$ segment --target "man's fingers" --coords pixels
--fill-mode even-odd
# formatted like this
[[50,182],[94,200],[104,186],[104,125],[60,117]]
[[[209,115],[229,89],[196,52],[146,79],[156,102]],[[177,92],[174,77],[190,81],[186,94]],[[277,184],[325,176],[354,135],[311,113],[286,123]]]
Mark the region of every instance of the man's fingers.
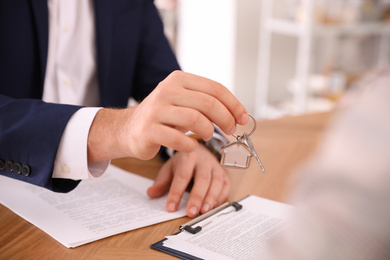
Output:
[[[202,92],[195,91],[189,90],[183,90],[183,93],[174,97],[172,102],[175,107],[184,107],[189,108],[193,111],[198,113],[204,115],[205,120],[209,121],[210,127],[213,127],[210,121],[216,124],[223,131],[229,135],[234,134],[236,126],[236,122],[234,118],[228,109],[218,99],[211,96]],[[193,121],[198,120],[198,116],[193,115]],[[200,130],[204,129],[199,127],[199,131]],[[196,131],[190,130],[194,132]]]
[[163,165],[158,173],[154,183],[151,187],[149,187],[147,191],[147,195],[152,198],[156,198],[161,196],[165,194],[168,190],[173,178],[171,169],[172,167],[172,163],[173,162],[169,161]]
[[216,206],[220,205],[221,204],[227,200],[228,196],[230,191],[231,185],[230,181],[227,175],[224,175],[224,180],[222,185],[222,189],[219,195],[216,200],[215,205]]
[[178,72],[174,72],[168,77],[173,77],[174,79],[179,81],[183,83],[184,88],[191,90],[205,93],[217,99],[228,109],[235,119],[236,123],[242,124],[246,124],[249,120],[246,109],[228,89],[219,83],[209,79],[199,76],[188,73]]
[[202,214],[207,212],[216,206],[219,202],[220,196],[222,191],[225,184],[225,178],[227,179],[225,174],[222,168],[213,168],[212,173],[212,180],[206,196],[205,197],[200,211]]
[[192,138],[187,136],[181,131],[168,126],[162,126],[154,130],[150,140],[151,144],[159,144],[163,146],[168,147],[174,150],[185,152],[191,152],[199,146],[198,141]]
[[188,131],[191,131],[195,133],[205,140],[209,140],[213,136],[214,128],[213,124],[209,120],[208,118],[201,113],[195,109],[190,108],[182,106],[171,106],[162,113],[160,117],[160,121],[161,123],[169,126],[173,126],[182,133],[184,128]]
[[174,211],[176,210],[187,187],[192,178],[193,170],[195,166],[193,161],[188,161],[188,163],[184,163],[182,162],[177,164],[175,168],[172,168],[173,173],[172,174],[174,175],[168,195],[167,202],[167,207],[168,211]]
[[186,209],[188,217],[194,217],[199,214],[201,208],[205,197],[209,189],[210,185],[212,181],[211,171],[210,167],[206,164],[198,164],[194,170],[195,172],[194,181],[194,185],[191,192],[187,205]]

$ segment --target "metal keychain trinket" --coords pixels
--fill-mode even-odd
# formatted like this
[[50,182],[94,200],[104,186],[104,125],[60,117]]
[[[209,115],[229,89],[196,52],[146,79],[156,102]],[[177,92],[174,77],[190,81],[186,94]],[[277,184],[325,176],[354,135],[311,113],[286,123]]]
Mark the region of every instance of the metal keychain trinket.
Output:
[[255,157],[261,168],[264,173],[266,173],[265,169],[258,156],[254,148],[254,146],[249,136],[252,135],[256,129],[256,122],[253,116],[249,114],[252,119],[254,123],[254,126],[251,132],[248,134],[244,132],[242,135],[238,135],[234,134],[233,135],[236,139],[236,141],[230,143],[222,147],[221,150],[222,157],[221,160],[221,165],[227,167],[242,169],[246,169],[249,167],[251,158],[252,156]]

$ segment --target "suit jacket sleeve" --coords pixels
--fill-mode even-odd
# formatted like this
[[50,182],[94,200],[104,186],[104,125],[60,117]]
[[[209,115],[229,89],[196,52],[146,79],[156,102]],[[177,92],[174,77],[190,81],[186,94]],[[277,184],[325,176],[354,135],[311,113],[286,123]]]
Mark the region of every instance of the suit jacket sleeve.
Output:
[[[69,119],[80,107],[45,103],[39,100],[27,99],[15,99],[0,95],[0,160],[5,164],[11,165],[11,161],[14,168],[7,167],[1,167],[0,174],[24,181],[56,191],[61,192],[66,192],[72,190],[79,183],[76,181],[61,179],[52,179],[52,173],[57,149],[64,129]],[[15,168],[19,165],[27,166],[29,170],[28,177],[20,173]]]
[[138,51],[139,59],[137,59],[137,65],[135,69],[135,86],[143,86],[141,87],[136,87],[133,96],[137,99],[143,100],[157,85],[161,81],[167,77],[172,71],[181,69],[172,50],[164,34],[163,24],[162,23],[156,9],[153,4],[153,1],[148,0],[146,5],[144,14],[142,17],[142,24],[140,36],[140,47]]
[[[12,0],[5,0],[0,3],[0,148],[0,174],[60,192],[68,192],[78,185],[78,181],[52,178],[54,162],[62,134],[69,119],[80,107],[46,103],[41,101],[46,64],[47,42],[47,0],[21,0],[16,2]],[[125,107],[130,96],[140,101],[148,95],[160,81],[179,66],[164,34],[161,20],[152,0],[115,1],[105,0],[94,0],[96,18],[98,75],[103,107]],[[28,177],[17,173],[9,168],[1,166],[1,164],[27,165],[30,170]]]

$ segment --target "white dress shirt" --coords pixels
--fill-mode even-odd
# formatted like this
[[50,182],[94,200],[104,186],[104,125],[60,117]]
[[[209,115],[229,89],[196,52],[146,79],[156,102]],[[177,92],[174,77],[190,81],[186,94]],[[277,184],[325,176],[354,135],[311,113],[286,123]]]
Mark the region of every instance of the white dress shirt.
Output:
[[[109,161],[87,164],[87,144],[89,129],[100,105],[100,101],[96,69],[96,53],[93,0],[47,0],[49,13],[49,43],[47,64],[43,96],[43,100],[47,102],[78,105],[87,106],[74,114],[69,121],[64,132],[58,149],[53,172],[53,178],[62,178],[78,180],[101,176],[108,167]],[[220,134],[214,133],[213,137],[220,141],[221,147],[228,141]],[[173,155],[173,150],[168,148],[168,155]]]
[[65,129],[58,149],[53,172],[53,178],[62,178],[78,180],[101,176],[107,168],[109,161],[99,163],[87,164],[87,143],[89,130],[93,120],[99,108],[99,92],[96,71],[94,16],[92,0],[48,0],[49,18],[49,42],[47,66],[44,86],[43,101],[48,102],[87,106],[81,109],[72,116]]

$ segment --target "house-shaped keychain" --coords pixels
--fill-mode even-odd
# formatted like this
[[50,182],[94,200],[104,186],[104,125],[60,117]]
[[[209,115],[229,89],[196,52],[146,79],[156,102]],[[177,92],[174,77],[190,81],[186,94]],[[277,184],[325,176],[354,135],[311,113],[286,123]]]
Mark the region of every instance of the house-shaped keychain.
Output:
[[232,142],[221,149],[222,156],[221,160],[221,164],[226,167],[238,168],[242,169],[246,169],[249,167],[250,161],[250,157],[253,155],[250,149],[244,143],[240,142]]

